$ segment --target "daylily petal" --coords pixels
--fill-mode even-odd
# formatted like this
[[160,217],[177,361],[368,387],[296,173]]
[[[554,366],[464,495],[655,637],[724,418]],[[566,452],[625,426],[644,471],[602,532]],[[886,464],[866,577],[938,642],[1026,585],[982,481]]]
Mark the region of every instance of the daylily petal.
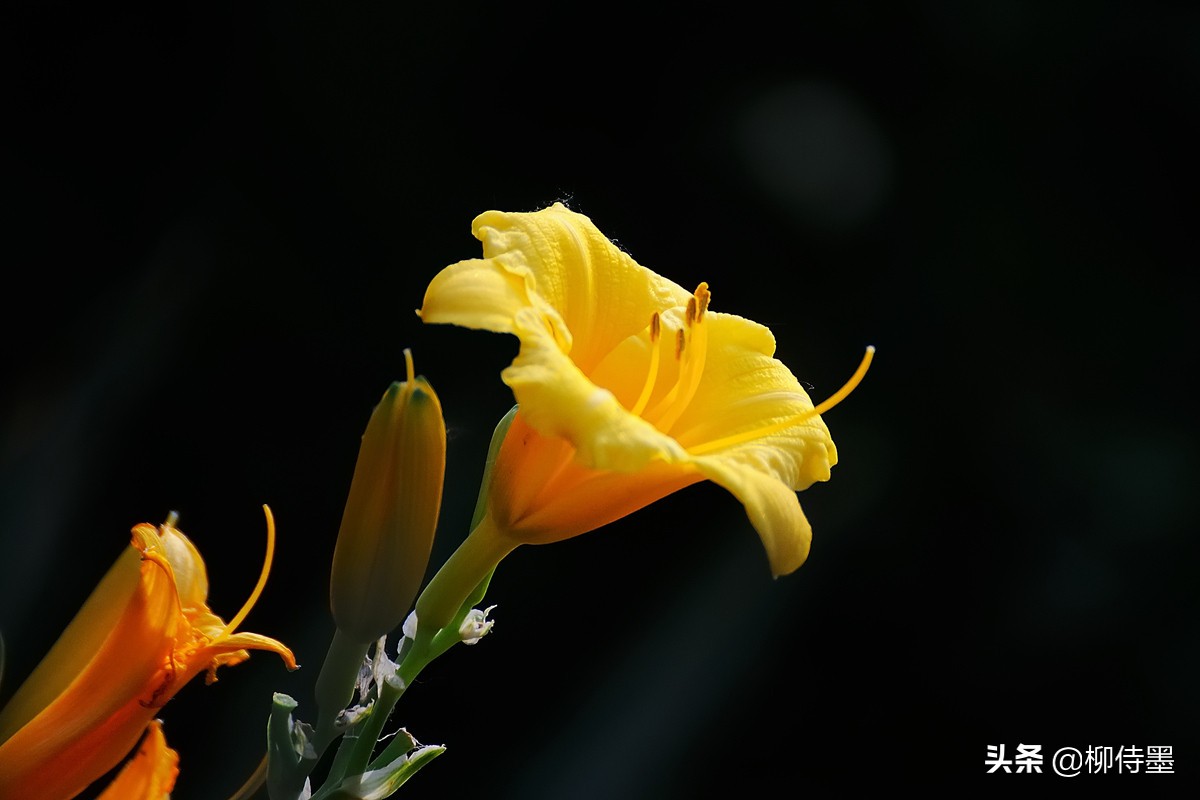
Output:
[[789,574],[803,564],[809,552],[812,532],[794,490],[767,472],[745,464],[740,464],[728,459],[699,457],[695,463],[706,477],[729,491],[743,503],[752,524],[762,540],[774,576]]
[[521,349],[513,364],[502,372],[503,379],[513,390],[522,413],[541,434],[562,438],[575,447],[582,463],[593,468],[632,472],[642,468],[652,459],[676,461],[685,457],[684,451],[675,441],[645,420],[628,412],[610,391],[594,384],[571,358],[558,349],[537,314],[525,308],[514,319],[514,328],[521,341]]
[[[138,586],[141,567],[140,552],[128,547],[108,571],[35,671],[30,675],[0,712],[0,745],[2,745],[67,689],[75,679],[82,665],[95,657],[111,636],[133,599]],[[121,674],[132,685],[138,684],[138,678]],[[138,628],[128,627],[122,630],[127,634],[137,634]]]
[[472,232],[483,243],[484,259],[458,263],[439,274],[428,288],[420,316],[427,322],[450,323],[497,332],[512,332],[512,320],[520,308],[529,307],[546,316],[553,334],[586,372],[622,340],[646,327],[653,311],[686,304],[689,293],[681,287],[643,267],[610,242],[587,218],[557,204],[540,212],[514,215],[490,210],[475,219]]
[[506,271],[493,262],[475,259],[458,263],[442,271],[427,290],[426,303],[419,313],[424,321],[449,323],[501,333],[511,333],[513,318],[520,309],[533,305],[524,276]]
[[637,470],[591,469],[575,458],[576,450],[562,439],[540,435],[519,411],[514,419],[496,461],[504,467],[494,471],[491,489],[492,514],[505,522],[509,532],[518,531],[520,539],[528,543],[546,543],[572,537],[621,518],[671,493],[703,479],[701,472],[686,465],[653,459]]
[[[135,529],[135,535],[145,535],[149,537],[144,539],[143,547],[161,547],[171,568],[181,608],[191,609],[195,615],[202,609],[207,609],[206,605],[209,587],[206,567],[198,550],[190,540],[168,525],[160,531],[150,524],[142,524]],[[198,620],[193,616],[192,624],[197,626]],[[210,615],[213,620],[220,620],[214,615]]]
[[104,791],[98,796],[97,800],[168,800],[178,775],[178,753],[167,746],[160,721],[152,720],[135,757],[128,762]]
[[774,339],[765,327],[736,316],[714,313],[709,315],[711,328],[704,374],[690,403],[673,426],[670,433],[691,455],[710,454],[755,467],[758,471],[775,476],[793,490],[804,490],[815,482],[830,480],[830,468],[837,463],[837,452],[824,421],[818,415],[771,432],[772,426],[813,410],[813,403],[789,369],[774,357]]

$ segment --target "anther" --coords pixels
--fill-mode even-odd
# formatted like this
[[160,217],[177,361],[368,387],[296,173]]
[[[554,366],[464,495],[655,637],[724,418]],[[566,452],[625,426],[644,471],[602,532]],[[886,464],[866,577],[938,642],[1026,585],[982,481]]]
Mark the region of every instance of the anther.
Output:
[[702,282],[698,286],[693,296],[697,299],[698,304],[698,308],[696,317],[698,321],[703,321],[705,315],[708,308],[711,296],[706,282]]

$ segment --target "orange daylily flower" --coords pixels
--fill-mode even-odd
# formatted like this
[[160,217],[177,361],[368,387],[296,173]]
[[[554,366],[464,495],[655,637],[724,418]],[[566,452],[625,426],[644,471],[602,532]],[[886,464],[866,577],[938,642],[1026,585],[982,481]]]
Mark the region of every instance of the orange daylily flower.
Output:
[[218,667],[236,664],[248,658],[250,648],[278,653],[290,670],[297,667],[292,653],[284,644],[263,635],[236,631],[263,591],[273,555],[275,526],[269,508],[265,507],[268,533],[267,553],[257,586],[239,613],[227,624],[207,607],[208,580],[204,563],[193,543],[176,528],[174,514],[162,525],[139,524],[132,529],[131,544],[110,569],[58,641],[0,714],[0,800],[71,798],[118,763],[132,749],[158,711],[192,678],[204,671],[210,684]]
[[179,757],[176,751],[167,746],[160,721],[152,720],[136,756],[126,764],[106,789],[98,796],[97,800],[168,800],[178,774]]

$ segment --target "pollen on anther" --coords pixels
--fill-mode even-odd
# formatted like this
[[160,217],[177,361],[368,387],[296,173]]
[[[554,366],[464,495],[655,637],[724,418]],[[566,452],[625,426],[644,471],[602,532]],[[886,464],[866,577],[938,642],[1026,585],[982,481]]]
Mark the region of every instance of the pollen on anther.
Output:
[[686,338],[684,329],[680,328],[677,332],[676,338],[675,357],[677,360],[681,359],[685,348]]
[[661,318],[659,312],[655,311],[652,316],[649,328],[649,337],[651,343],[657,342],[661,334]]
[[697,297],[694,295],[689,298],[686,309],[686,314],[685,319],[688,326],[693,325],[697,319]]
[[706,282],[701,282],[697,288],[693,296],[697,299],[698,308],[696,317],[698,321],[702,321],[709,306],[711,295]]

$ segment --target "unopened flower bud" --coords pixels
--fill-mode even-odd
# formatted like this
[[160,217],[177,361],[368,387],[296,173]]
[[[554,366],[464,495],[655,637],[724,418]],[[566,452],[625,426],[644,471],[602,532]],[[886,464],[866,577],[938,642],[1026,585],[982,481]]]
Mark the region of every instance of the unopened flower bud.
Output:
[[441,503],[445,467],[446,431],[439,400],[424,377],[414,377],[411,353],[405,350],[408,380],[391,385],[373,412],[364,433],[334,553],[331,580],[331,609],[339,630],[357,642],[368,643],[396,628],[408,613],[426,572]]

